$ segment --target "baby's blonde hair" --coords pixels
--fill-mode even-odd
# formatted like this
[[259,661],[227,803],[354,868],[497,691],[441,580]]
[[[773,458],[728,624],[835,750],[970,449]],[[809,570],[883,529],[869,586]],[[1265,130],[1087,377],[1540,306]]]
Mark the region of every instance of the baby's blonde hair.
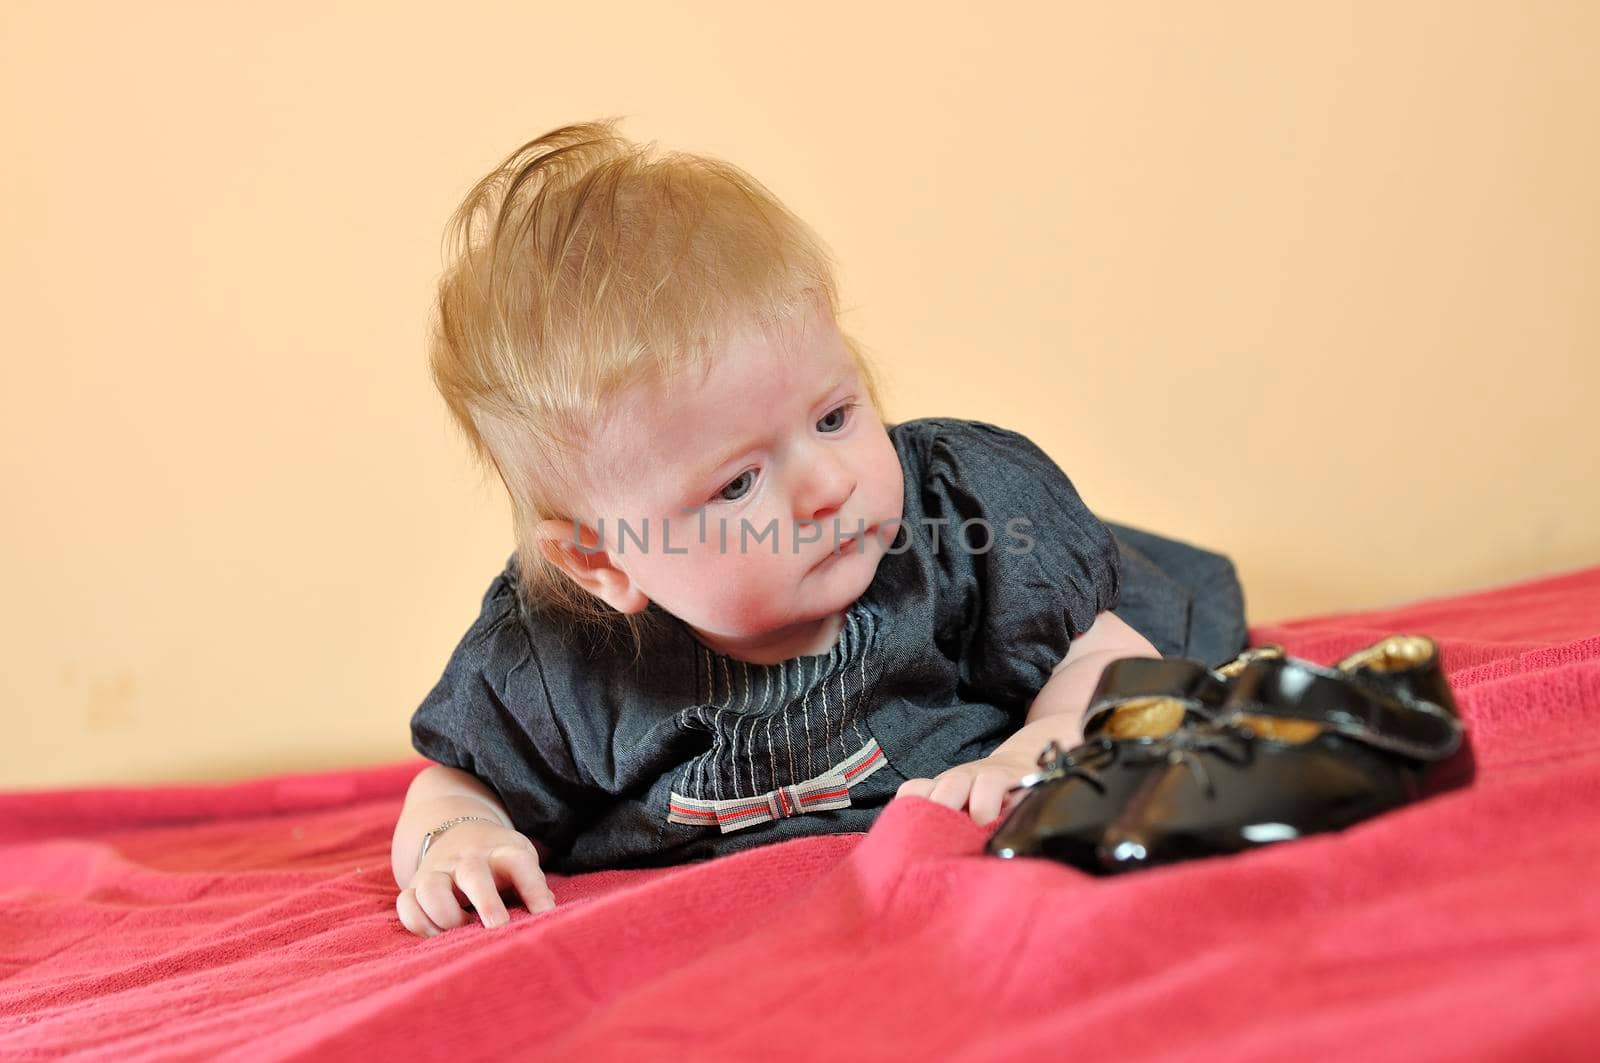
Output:
[[[533,530],[545,519],[573,520],[583,488],[572,475],[596,425],[622,389],[640,381],[655,382],[692,364],[708,370],[710,358],[732,331],[746,325],[773,328],[809,301],[838,321],[838,297],[832,257],[817,235],[754,177],[722,160],[676,152],[652,159],[653,144],[636,145],[614,132],[618,117],[558,127],[516,150],[474,186],[446,225],[446,269],[439,283],[430,354],[431,376],[484,472],[493,466],[509,493],[513,518],[520,606],[547,603],[573,621],[613,622],[619,614],[571,580],[541,549]],[[882,411],[875,374],[861,344],[840,330],[862,373],[875,410]],[[636,645],[645,613],[625,618]]]

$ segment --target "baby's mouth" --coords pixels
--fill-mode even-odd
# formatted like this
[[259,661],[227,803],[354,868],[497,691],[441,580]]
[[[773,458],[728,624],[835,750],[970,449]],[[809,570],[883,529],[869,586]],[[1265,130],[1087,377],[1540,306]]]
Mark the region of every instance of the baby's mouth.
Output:
[[876,533],[876,525],[866,529],[862,532],[856,533],[839,540],[835,552],[829,556],[841,555],[848,552],[865,552],[863,543],[866,537]]

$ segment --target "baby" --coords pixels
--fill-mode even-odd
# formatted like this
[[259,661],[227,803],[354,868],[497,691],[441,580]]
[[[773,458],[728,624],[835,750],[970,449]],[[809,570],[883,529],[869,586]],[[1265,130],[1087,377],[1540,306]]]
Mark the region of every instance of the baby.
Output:
[[[980,422],[934,417],[885,425],[870,361],[840,326],[832,261],[814,234],[752,177],[721,161],[675,153],[659,158],[618,136],[612,120],[562,127],[522,147],[475,187],[450,222],[457,252],[441,282],[431,360],[434,380],[479,459],[496,470],[510,495],[516,547],[411,726],[415,748],[433,762],[411,784],[392,841],[399,918],[412,933],[429,936],[465,923],[464,902],[491,928],[510,920],[500,893],[511,890],[532,913],[555,905],[543,874],[681,863],[811,834],[867,830],[890,798],[924,797],[988,825],[1009,809],[1008,790],[1033,769],[1047,742],[1076,745],[1090,694],[1108,660],[1185,649],[1183,631],[1159,648],[1112,610],[1134,592],[1152,618],[1170,615],[1159,571],[1091,513],[1057,465],[1022,435]],[[1226,657],[1244,629],[1238,616],[1214,656]]]

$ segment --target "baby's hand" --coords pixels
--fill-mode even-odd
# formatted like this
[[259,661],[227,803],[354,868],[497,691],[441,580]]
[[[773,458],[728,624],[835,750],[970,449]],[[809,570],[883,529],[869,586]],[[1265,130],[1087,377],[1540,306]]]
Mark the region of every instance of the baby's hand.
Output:
[[405,889],[398,896],[396,906],[401,923],[415,935],[429,937],[464,924],[467,920],[461,901],[468,901],[486,927],[497,928],[509,923],[509,915],[499,893],[512,885],[528,910],[534,914],[554,907],[555,899],[547,885],[533,841],[515,830],[482,820],[465,821],[436,836]]
[[981,826],[990,824],[1013,805],[1021,795],[1008,795],[1008,791],[1025,776],[1038,770],[1035,761],[998,752],[987,757],[950,768],[931,780],[922,778],[908,780],[898,789],[896,797],[921,796],[958,811],[968,807],[973,821]]

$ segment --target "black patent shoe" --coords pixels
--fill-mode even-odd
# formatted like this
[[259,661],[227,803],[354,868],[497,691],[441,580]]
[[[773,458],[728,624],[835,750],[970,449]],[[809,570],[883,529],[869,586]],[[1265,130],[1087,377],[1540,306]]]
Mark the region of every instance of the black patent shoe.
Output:
[[[1459,721],[1459,709],[1445,676],[1437,646],[1432,639],[1424,636],[1393,635],[1346,657],[1334,666],[1336,670],[1350,675],[1355,681],[1371,685],[1409,705],[1419,702],[1418,711],[1426,714],[1431,705]],[[1455,788],[1469,783],[1475,775],[1475,757],[1463,730],[1463,737],[1457,752],[1428,768],[1426,784],[1429,793]]]
[[986,843],[985,852],[1001,857],[1036,856],[1081,866],[1094,864],[1106,829],[1122,811],[1144,777],[1161,764],[1163,755],[1151,756],[1153,747],[1181,728],[1212,719],[1222,706],[1231,681],[1250,661],[1282,656],[1282,648],[1275,644],[1248,650],[1213,671],[1197,661],[1181,658],[1125,658],[1110,662],[1102,672],[1085,716],[1084,742],[1069,750],[1049,742],[1038,759],[1040,771],[1023,778],[1011,791],[1025,793]]
[[1165,763],[1130,792],[1121,812],[1110,822],[1091,860],[1075,864],[1107,874],[1202,856],[1226,854],[1342,828],[1470,781],[1474,774],[1473,756],[1431,639],[1395,635],[1349,657],[1332,669],[1294,658],[1253,661],[1238,673],[1217,712],[1204,722],[1171,734],[1153,754],[1164,754]]

